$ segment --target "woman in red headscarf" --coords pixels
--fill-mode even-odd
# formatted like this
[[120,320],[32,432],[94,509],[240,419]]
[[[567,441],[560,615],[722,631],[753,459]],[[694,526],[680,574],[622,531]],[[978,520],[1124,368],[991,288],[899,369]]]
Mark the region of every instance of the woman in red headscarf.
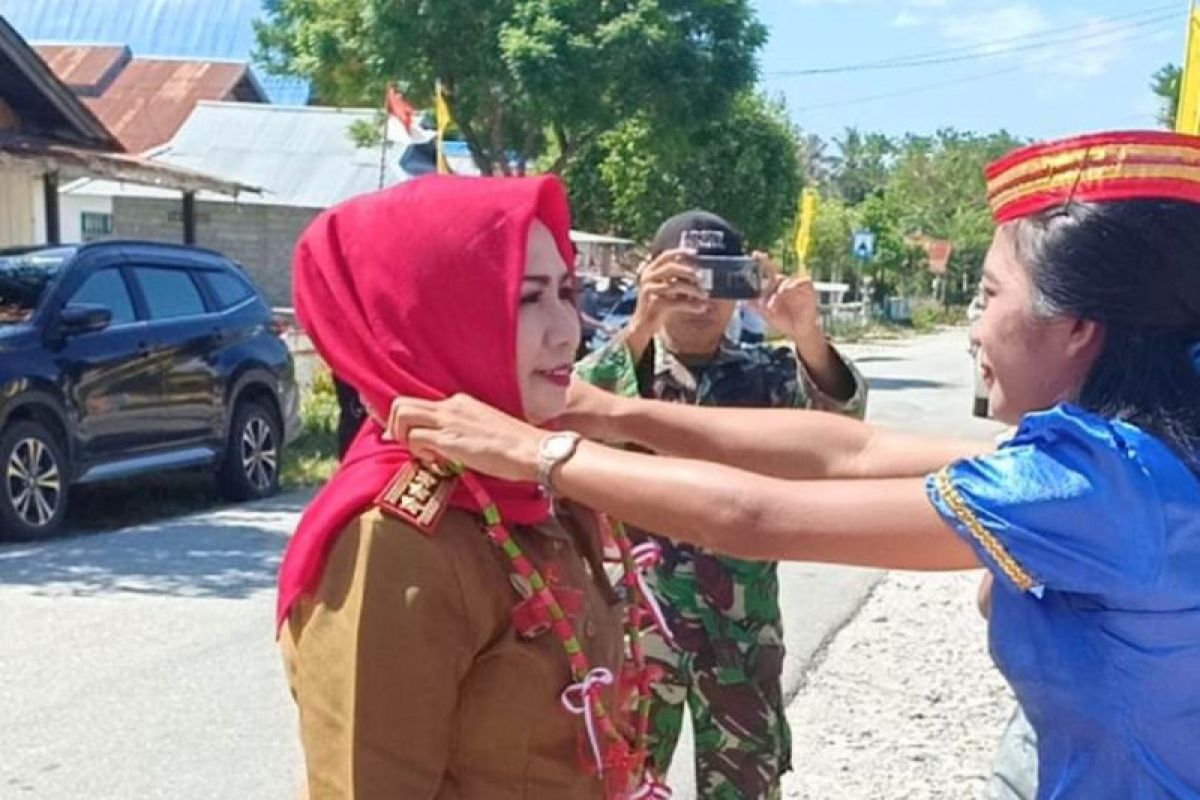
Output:
[[[641,723],[622,713],[641,703],[647,676],[624,666],[620,605],[605,575],[594,516],[576,507],[558,516],[539,483],[498,480],[416,463],[404,447],[385,438],[376,417],[364,424],[337,473],[307,510],[285,556],[280,575],[278,621],[290,686],[297,702],[311,798],[600,798],[661,791],[639,781]],[[302,237],[295,256],[296,305],[300,321],[331,369],[358,392],[368,409],[386,409],[395,394],[434,399],[462,392],[533,425],[546,426],[563,411],[579,333],[567,201],[557,180],[429,177],[346,203],[320,216]],[[570,454],[578,438],[566,433],[551,437],[543,457],[546,471]],[[629,572],[626,597],[639,597],[639,581]],[[634,560],[625,538],[618,532],[627,568]],[[635,607],[629,627],[632,638],[643,614]]]

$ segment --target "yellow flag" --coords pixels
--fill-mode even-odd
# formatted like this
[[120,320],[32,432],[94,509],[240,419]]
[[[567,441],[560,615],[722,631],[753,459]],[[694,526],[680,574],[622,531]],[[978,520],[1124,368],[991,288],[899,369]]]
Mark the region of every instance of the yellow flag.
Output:
[[806,272],[806,262],[812,239],[812,229],[816,213],[818,196],[816,189],[810,187],[803,190],[800,201],[799,218],[796,231],[795,248],[801,272]]
[[1193,1],[1189,18],[1186,50],[1180,83],[1179,97],[1175,125],[1175,130],[1180,133],[1196,135],[1200,134],[1200,11]]
[[439,174],[451,174],[446,157],[444,145],[445,141],[445,134],[452,121],[450,111],[440,81],[436,86],[436,96],[435,100],[436,122],[438,139],[437,144],[437,170]]

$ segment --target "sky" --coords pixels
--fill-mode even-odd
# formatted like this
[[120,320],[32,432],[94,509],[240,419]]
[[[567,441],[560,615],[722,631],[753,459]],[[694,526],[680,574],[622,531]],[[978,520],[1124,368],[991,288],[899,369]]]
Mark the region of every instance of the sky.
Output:
[[[1017,136],[1040,139],[1096,130],[1155,127],[1158,102],[1149,87],[1152,74],[1164,64],[1182,62],[1189,0],[755,0],[759,18],[768,27],[770,38],[760,57],[761,84],[771,96],[783,96],[792,119],[805,131],[830,139],[849,126],[892,134],[931,133],[942,127],[985,133],[1004,129]],[[844,68],[854,69],[812,74],[793,73]],[[904,67],[904,60],[937,62]],[[881,68],[861,69],[880,62],[894,62]]]

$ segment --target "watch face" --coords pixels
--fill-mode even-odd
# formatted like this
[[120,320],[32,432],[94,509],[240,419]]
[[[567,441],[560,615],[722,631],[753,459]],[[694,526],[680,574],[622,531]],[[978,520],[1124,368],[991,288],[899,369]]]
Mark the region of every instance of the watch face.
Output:
[[549,457],[554,458],[559,458],[563,457],[569,453],[573,442],[571,437],[563,435],[551,436],[546,441],[546,452]]

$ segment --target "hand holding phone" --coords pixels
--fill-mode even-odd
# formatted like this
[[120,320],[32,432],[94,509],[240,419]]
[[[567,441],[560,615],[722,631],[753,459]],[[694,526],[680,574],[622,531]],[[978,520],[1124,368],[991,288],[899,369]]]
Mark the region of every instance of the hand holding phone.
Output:
[[684,230],[680,236],[680,247],[694,252],[692,260],[700,276],[701,286],[713,299],[755,299],[762,296],[765,284],[761,265],[753,258],[740,253],[740,244],[734,249],[727,244],[724,232],[719,230]]
[[723,299],[752,300],[762,296],[765,284],[761,265],[751,257],[743,256],[696,256],[694,260],[700,276],[701,285],[713,299]]

